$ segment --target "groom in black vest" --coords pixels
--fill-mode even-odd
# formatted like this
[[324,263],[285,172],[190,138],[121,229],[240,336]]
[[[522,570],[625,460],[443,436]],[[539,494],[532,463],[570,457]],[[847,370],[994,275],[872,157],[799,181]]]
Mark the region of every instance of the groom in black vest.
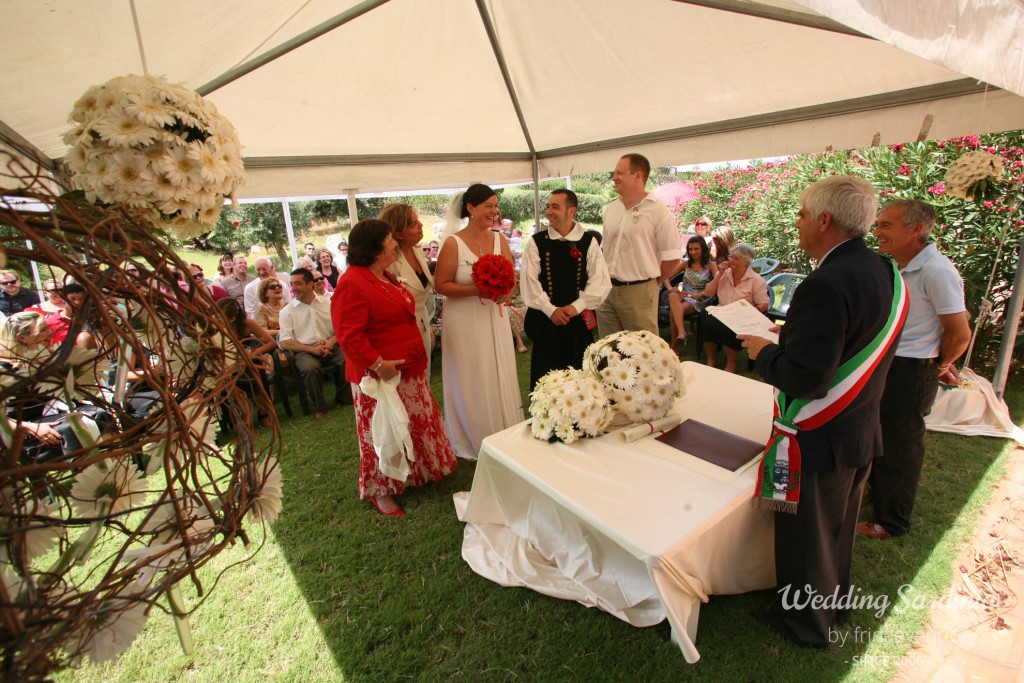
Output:
[[578,208],[578,199],[573,191],[560,189],[552,192],[547,203],[546,214],[551,227],[537,233],[527,241],[523,254],[521,281],[522,294],[528,309],[525,318],[524,329],[534,343],[531,361],[531,390],[542,376],[552,369],[581,368],[585,348],[593,341],[592,328],[595,323],[593,311],[605,300],[611,288],[610,278],[600,245],[595,243],[594,236],[573,220]]
[[874,367],[863,363],[864,383],[850,403],[817,428],[800,430],[795,437],[803,459],[796,475],[801,485],[796,513],[775,513],[775,565],[783,615],[772,620],[771,627],[784,638],[802,645],[825,649],[831,628],[846,618],[844,596],[857,595],[849,577],[859,507],[872,459],[881,454],[880,401],[902,323],[893,307],[896,275],[891,263],[866,247],[863,237],[876,217],[877,199],[871,183],[857,176],[834,176],[815,183],[803,190],[797,224],[800,248],[816,260],[819,265],[796,291],[777,345],[758,337],[741,336],[758,373],[792,399],[825,398],[840,366],[871,344],[894,315],[895,338]]

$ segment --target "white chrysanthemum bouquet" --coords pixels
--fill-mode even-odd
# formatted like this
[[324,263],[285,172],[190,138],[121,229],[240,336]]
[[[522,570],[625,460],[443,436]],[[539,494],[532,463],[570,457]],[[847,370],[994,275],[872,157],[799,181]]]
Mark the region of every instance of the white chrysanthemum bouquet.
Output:
[[606,393],[615,409],[633,422],[647,422],[660,419],[667,414],[682,391],[682,366],[668,343],[656,335],[646,331],[623,331],[604,337],[588,347],[584,355],[583,368],[601,378]]
[[531,395],[532,434],[538,439],[549,440],[557,439],[565,443],[572,443],[582,437],[591,437],[601,435],[611,421],[612,413],[610,402],[603,389],[600,381],[589,373],[577,369],[551,370],[540,379]]
[[134,208],[153,209],[153,223],[168,228],[183,238],[207,232],[216,224],[226,197],[231,197],[245,179],[241,147],[234,127],[209,101],[180,84],[172,84],[159,77],[131,75],[112,79],[105,84],[91,87],[75,104],[68,120],[73,124],[63,140],[72,147],[64,157],[75,181],[90,202],[118,203]]
[[1003,159],[997,154],[992,154],[982,150],[967,152],[950,164],[944,179],[947,192],[953,196],[980,201],[990,198],[991,194],[998,193],[997,184],[1003,172]]

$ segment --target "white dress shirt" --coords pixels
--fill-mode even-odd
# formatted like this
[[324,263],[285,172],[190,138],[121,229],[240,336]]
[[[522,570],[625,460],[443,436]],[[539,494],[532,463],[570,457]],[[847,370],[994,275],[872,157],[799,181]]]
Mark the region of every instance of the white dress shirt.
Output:
[[669,209],[650,193],[630,210],[626,208],[620,197],[605,207],[603,224],[604,254],[611,277],[623,282],[632,282],[661,277],[661,261],[679,261],[682,255],[682,243],[675,218]]
[[[610,277],[600,244],[594,238],[587,252],[587,285],[571,305],[580,313],[586,309],[596,309],[603,303],[611,289]],[[553,305],[539,280],[540,260],[536,243],[532,237],[526,240],[522,258],[521,288],[524,301],[528,307],[540,310],[549,318],[558,307]],[[585,231],[578,222],[574,222],[572,230],[563,238],[554,228],[548,228],[547,232],[549,239],[576,242],[583,238]]]
[[280,330],[278,338],[278,342],[293,340],[305,345],[314,345],[319,341],[333,339],[335,335],[331,315],[331,298],[324,296],[315,296],[312,302],[308,305],[295,298],[280,310],[279,319]]

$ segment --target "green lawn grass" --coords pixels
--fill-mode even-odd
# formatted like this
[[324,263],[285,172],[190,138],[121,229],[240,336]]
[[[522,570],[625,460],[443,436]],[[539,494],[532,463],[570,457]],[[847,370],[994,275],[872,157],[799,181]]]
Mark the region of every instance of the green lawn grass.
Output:
[[[698,646],[703,658],[696,666],[686,664],[665,623],[646,629],[635,628],[603,612],[522,589],[503,588],[474,574],[460,557],[463,528],[454,515],[452,494],[470,489],[475,465],[465,462],[446,480],[408,492],[400,498],[409,516],[403,520],[382,517],[357,495],[357,454],[352,407],[334,408],[324,420],[298,416],[282,420],[285,502],[283,514],[266,534],[261,552],[249,563],[227,568],[249,556],[242,547],[229,549],[199,573],[206,587],[217,587],[191,618],[197,648],[190,657],[181,653],[170,617],[155,610],[138,642],[116,662],[60,675],[60,681],[473,681],[886,681],[895,673],[899,657],[910,647],[926,618],[926,612],[888,613],[880,620],[869,610],[855,611],[846,632],[861,639],[825,653],[801,650],[777,639],[751,615],[769,611],[775,602],[774,590],[714,598],[701,609]],[[869,593],[894,596],[903,583],[932,595],[943,593],[952,578],[951,561],[965,542],[1003,469],[1007,441],[928,433],[928,459],[912,535],[887,542],[858,542],[854,570],[855,583]],[[525,405],[529,354],[517,356]],[[1008,397],[1015,415],[1022,408],[1024,393],[1016,384]],[[440,399],[440,358],[435,358],[431,384]],[[191,606],[195,604],[195,590],[185,590]]]

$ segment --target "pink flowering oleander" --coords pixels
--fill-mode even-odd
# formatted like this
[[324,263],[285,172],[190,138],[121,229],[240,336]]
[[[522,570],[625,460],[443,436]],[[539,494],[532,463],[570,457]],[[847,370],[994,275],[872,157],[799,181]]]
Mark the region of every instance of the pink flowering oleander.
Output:
[[85,192],[87,200],[151,210],[153,223],[185,238],[208,232],[216,225],[224,202],[245,180],[241,146],[233,125],[219,113],[212,103],[181,84],[171,84],[161,77],[128,75],[91,87],[75,104],[69,117],[72,127],[63,138],[70,148],[65,157],[75,184]]

